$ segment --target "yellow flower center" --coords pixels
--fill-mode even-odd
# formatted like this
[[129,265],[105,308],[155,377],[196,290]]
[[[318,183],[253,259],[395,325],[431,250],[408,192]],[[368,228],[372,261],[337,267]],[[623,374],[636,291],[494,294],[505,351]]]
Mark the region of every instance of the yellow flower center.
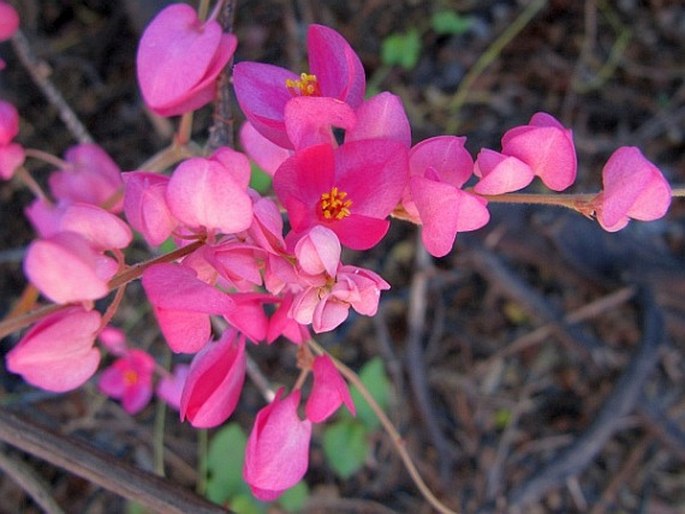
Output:
[[128,370],[124,372],[123,376],[123,380],[126,386],[132,386],[136,384],[138,380],[138,374],[136,371],[132,370]]
[[323,193],[321,196],[321,206],[323,217],[328,220],[340,220],[350,215],[350,208],[352,204],[352,201],[348,199],[346,201],[347,193],[339,190],[335,185],[328,193]]
[[286,79],[285,83],[288,90],[293,96],[319,96],[321,95],[316,76],[312,74],[302,73],[299,80]]

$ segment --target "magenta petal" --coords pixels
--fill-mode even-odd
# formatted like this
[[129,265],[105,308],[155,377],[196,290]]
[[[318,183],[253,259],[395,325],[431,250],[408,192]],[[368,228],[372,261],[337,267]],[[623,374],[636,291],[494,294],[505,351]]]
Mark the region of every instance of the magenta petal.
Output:
[[233,82],[237,100],[246,117],[258,132],[278,146],[288,149],[294,148],[285,131],[284,118],[285,105],[293,97],[286,87],[286,80],[297,80],[298,76],[290,71],[273,65],[253,62],[243,62],[235,65],[233,72]]
[[195,353],[202,349],[210,339],[211,331],[210,316],[205,313],[181,310],[167,309],[153,305],[152,308],[159,325],[161,331],[171,350],[176,353]]
[[246,230],[252,222],[252,201],[245,190],[219,162],[202,158],[192,158],[180,164],[175,170],[167,186],[166,199],[170,210],[175,217],[183,223],[194,228],[204,227],[210,230],[216,230],[223,233],[233,233]]
[[16,10],[10,4],[0,1],[0,41],[4,41],[10,39],[17,30],[20,23],[20,19]]
[[310,70],[317,78],[323,96],[333,97],[343,101],[355,108],[361,104],[365,93],[365,73],[360,59],[346,40],[339,33],[328,27],[314,24],[309,26],[307,37],[307,45],[309,57]]
[[319,97],[301,96],[293,98],[286,103],[284,115],[286,130],[289,138],[296,150],[323,143],[335,144],[335,138],[332,131],[332,127],[350,129],[355,125],[356,117],[351,107],[347,104],[337,99],[326,97]]
[[260,410],[255,420],[253,429],[247,441],[243,471],[243,477],[257,498],[264,500],[277,498],[283,491],[297,484],[303,477],[308,467],[309,459],[309,446],[311,435],[311,422],[307,420],[300,420],[297,411],[300,399],[300,390],[293,391],[286,399],[280,399],[284,390],[280,389],[272,403]]
[[226,330],[218,342],[211,342],[193,358],[180,401],[180,412],[181,420],[188,419],[193,426],[199,428],[210,428],[223,423],[233,412],[239,399],[245,377],[246,362],[244,337],[240,337],[232,330]]
[[148,243],[153,246],[159,245],[165,241],[176,227],[178,222],[171,213],[166,202],[166,188],[169,181],[168,177],[156,173],[138,172],[130,172],[122,175],[125,183],[124,200],[124,211],[129,224],[136,230],[140,232]]
[[341,220],[327,226],[334,231],[343,245],[354,250],[366,250],[371,248],[378,244],[388,231],[390,224],[388,220],[382,219],[356,214],[352,214]]
[[363,102],[356,111],[357,121],[356,125],[345,133],[345,142],[367,139],[388,139],[396,141],[408,148],[411,144],[411,131],[410,124],[400,98],[388,92],[382,92]]
[[[19,116],[18,112],[13,104],[9,102],[0,99],[0,147],[7,145],[16,137],[19,131]],[[2,6],[3,2],[0,2],[0,6]]]
[[217,22],[201,23],[195,10],[188,5],[183,3],[170,5],[157,15],[146,29],[140,41],[136,60],[139,83],[146,102],[153,110],[158,107],[163,107],[176,101],[200,82],[208,70],[221,39],[221,28]]
[[100,353],[93,346],[101,318],[97,311],[86,311],[80,307],[72,307],[47,316],[33,326],[15,347],[11,349],[6,358],[7,369],[11,372],[21,374],[26,381],[38,387],[55,392],[64,392],[77,388],[85,382],[95,373],[100,361]]
[[305,406],[306,418],[315,423],[323,422],[335,412],[343,402],[354,416],[356,411],[347,385],[332,361],[327,355],[315,357],[313,368],[313,388]]
[[471,176],[473,172],[473,159],[465,147],[466,138],[453,136],[438,136],[421,141],[412,148],[409,154],[410,175],[425,176],[427,169],[431,168],[437,173],[439,180],[458,188],[462,186]]

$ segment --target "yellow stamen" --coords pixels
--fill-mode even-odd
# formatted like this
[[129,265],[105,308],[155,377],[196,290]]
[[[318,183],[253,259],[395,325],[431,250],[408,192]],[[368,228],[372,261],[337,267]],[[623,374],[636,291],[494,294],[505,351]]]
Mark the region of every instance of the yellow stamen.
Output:
[[351,213],[349,209],[352,205],[352,201],[348,199],[346,201],[347,193],[339,190],[335,185],[328,193],[323,193],[320,200],[323,217],[328,220],[340,220],[350,215]]
[[131,386],[137,383],[138,379],[138,374],[136,371],[132,370],[128,370],[124,372],[123,376],[123,380],[126,386]]
[[285,83],[287,88],[293,96],[320,96],[320,92],[318,82],[316,76],[312,74],[302,73],[299,80],[286,79]]

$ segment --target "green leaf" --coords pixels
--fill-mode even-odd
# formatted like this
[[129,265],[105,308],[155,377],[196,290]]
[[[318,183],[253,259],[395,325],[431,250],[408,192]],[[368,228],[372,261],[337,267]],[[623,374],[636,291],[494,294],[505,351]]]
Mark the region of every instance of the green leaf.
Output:
[[305,481],[300,481],[297,485],[285,491],[278,500],[279,505],[288,512],[301,512],[309,497],[309,489]]
[[266,514],[267,510],[265,504],[254,499],[249,493],[236,495],[229,505],[230,509],[237,514]]
[[342,419],[325,427],[323,435],[323,448],[326,459],[330,466],[341,478],[346,479],[353,475],[363,466],[369,451],[368,433],[364,426],[352,419]]
[[251,177],[249,186],[253,189],[261,193],[267,193],[271,187],[272,181],[271,176],[267,173],[255,163],[251,162]]
[[[361,369],[359,373],[359,377],[366,388],[379,405],[382,410],[386,410],[389,403],[391,389],[391,385],[385,371],[382,359],[379,357],[375,357],[366,363]],[[357,413],[356,418],[370,431],[380,427],[380,422],[377,416],[355,386],[351,390],[351,395],[356,408]],[[347,409],[340,409],[345,413],[347,413]]]
[[382,42],[381,55],[382,62],[386,65],[391,66],[397,65],[407,70],[413,69],[417,64],[421,50],[421,42],[418,31],[414,28],[405,33],[394,33],[386,37]]
[[249,494],[249,488],[244,482],[242,475],[243,459],[247,438],[238,423],[229,423],[216,432],[210,441],[207,460],[208,476],[206,495],[209,500],[221,504],[226,504],[230,498],[235,498],[239,494]]
[[473,23],[473,19],[467,16],[463,16],[456,12],[446,10],[436,12],[433,14],[431,22],[433,30],[438,34],[459,35],[468,31],[471,27]]

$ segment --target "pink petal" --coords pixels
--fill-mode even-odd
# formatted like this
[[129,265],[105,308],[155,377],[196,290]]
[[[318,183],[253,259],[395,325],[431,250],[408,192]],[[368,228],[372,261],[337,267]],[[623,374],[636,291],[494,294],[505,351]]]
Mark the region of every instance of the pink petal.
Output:
[[347,129],[352,128],[356,122],[356,117],[352,108],[347,104],[334,98],[301,96],[292,98],[285,105],[284,115],[286,130],[289,138],[296,150],[323,143],[335,144],[335,138],[332,131],[332,127]]
[[238,337],[234,331],[226,330],[219,341],[210,343],[194,357],[182,393],[180,403],[180,412],[181,420],[188,419],[193,426],[199,428],[210,428],[223,423],[233,412],[239,399],[245,377],[246,362],[244,337]]
[[[13,104],[9,102],[0,99],[0,147],[6,146],[16,137],[19,132],[19,116],[18,112]],[[8,6],[0,1],[0,11],[3,9],[3,5]],[[0,35],[2,30],[2,22],[0,22]],[[0,13],[0,19],[2,19],[2,11]]]
[[273,177],[279,166],[291,155],[290,151],[273,143],[258,132],[250,122],[245,122],[241,128],[240,133],[240,143],[244,150],[249,156],[260,168]]
[[357,119],[356,125],[345,132],[345,142],[367,139],[388,139],[396,141],[408,148],[411,144],[411,130],[408,119],[400,98],[388,92],[382,92],[363,102],[355,112]]
[[202,158],[192,158],[180,164],[175,170],[167,186],[166,199],[170,210],[175,217],[183,223],[193,228],[203,227],[225,233],[236,233],[247,229],[252,221],[252,202],[245,189],[238,184],[230,173],[218,162]]
[[5,2],[0,2],[0,41],[4,41],[10,39],[17,30],[20,23],[20,19],[18,13],[12,6]]
[[175,367],[172,376],[163,376],[158,383],[156,390],[157,396],[163,400],[168,405],[176,410],[180,410],[180,400],[190,368],[190,365],[180,364]]
[[249,160],[245,154],[236,151],[228,147],[220,147],[211,155],[209,159],[220,163],[231,176],[241,189],[245,189],[249,186],[251,175],[251,168]]
[[295,254],[297,258],[299,266],[308,274],[315,275],[325,272],[334,277],[340,261],[341,251],[340,242],[334,232],[322,226],[318,225],[312,228],[306,235],[299,240],[295,246]]
[[81,235],[71,232],[60,232],[48,238],[36,240],[29,246],[24,262],[24,271],[28,278],[46,297],[55,302],[64,304],[102,298],[110,292],[107,283],[114,275],[118,266],[113,259],[98,254]]
[[284,116],[285,105],[292,97],[286,86],[286,80],[297,80],[299,76],[287,70],[273,65],[253,62],[242,62],[234,65],[233,76],[233,82],[237,100],[247,119],[258,132],[275,144],[283,148],[292,149],[293,147],[285,131]]
[[100,314],[96,311],[86,311],[80,307],[71,307],[45,317],[30,329],[16,346],[6,356],[7,369],[11,372],[21,374],[26,381],[38,387],[55,392],[64,392],[77,388],[85,382],[95,373],[100,361],[99,351],[93,347],[96,332],[100,324]]
[[474,171],[476,175],[483,178],[473,187],[476,193],[488,195],[498,195],[522,189],[531,183],[535,176],[533,170],[525,163],[515,157],[510,157],[488,149],[482,149],[479,153],[475,164]]
[[161,331],[170,349],[176,353],[195,353],[202,349],[210,339],[211,331],[210,316],[204,313],[181,310],[167,309],[153,305],[152,308],[159,325]]
[[324,421],[334,413],[343,402],[353,416],[357,413],[347,385],[328,355],[315,357],[313,367],[313,387],[305,407],[306,418],[315,423],[320,423]]
[[25,161],[25,153],[23,147],[16,143],[11,143],[4,146],[0,146],[0,179],[7,180],[11,179],[15,172]]
[[412,148],[409,154],[410,175],[424,176],[429,168],[433,169],[441,181],[458,188],[462,186],[471,176],[473,172],[473,160],[465,147],[466,138],[453,136],[438,136],[421,141]]
[[332,331],[347,319],[349,312],[350,304],[346,302],[341,301],[334,297],[328,296],[320,300],[316,305],[312,314],[312,328],[316,334]]
[[112,213],[94,205],[81,203],[75,203],[67,207],[62,214],[59,225],[60,231],[69,231],[77,233],[84,237],[97,250],[102,251],[115,248],[119,249],[127,247],[132,242],[132,233],[128,225]]
[[328,27],[314,24],[309,26],[307,37],[310,71],[316,76],[320,86],[322,96],[332,97],[344,101],[355,109],[362,103],[365,92],[365,74],[363,66],[359,58],[346,40],[339,33]]
[[296,484],[302,479],[308,467],[309,457],[309,446],[311,435],[311,422],[307,420],[300,420],[297,413],[300,396],[300,390],[293,391],[289,396],[282,400],[283,388],[277,392],[275,399],[258,413],[251,433],[247,442],[243,472],[243,477],[257,498],[264,500],[276,499],[282,492]]
[[168,207],[166,201],[166,189],[170,178],[156,173],[138,172],[129,172],[122,175],[125,183],[124,200],[124,211],[129,224],[136,230],[141,233],[147,242],[153,246],[157,246],[164,242],[171,234],[178,224]]
[[390,226],[390,222],[387,220],[353,213],[345,218],[329,225],[329,226],[336,234],[343,245],[354,250],[367,250],[377,245],[386,234]]

